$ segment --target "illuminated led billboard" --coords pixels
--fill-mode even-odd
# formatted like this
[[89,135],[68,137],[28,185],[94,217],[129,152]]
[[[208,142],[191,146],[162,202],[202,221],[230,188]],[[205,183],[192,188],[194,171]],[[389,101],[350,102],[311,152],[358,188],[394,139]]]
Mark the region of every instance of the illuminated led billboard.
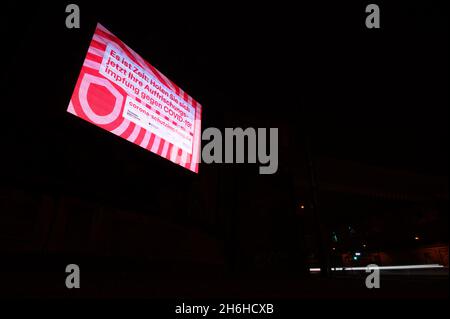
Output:
[[201,123],[201,105],[105,28],[98,24],[91,42],[72,96],[67,111],[110,132],[165,158],[194,172],[198,173],[198,165],[200,153]]

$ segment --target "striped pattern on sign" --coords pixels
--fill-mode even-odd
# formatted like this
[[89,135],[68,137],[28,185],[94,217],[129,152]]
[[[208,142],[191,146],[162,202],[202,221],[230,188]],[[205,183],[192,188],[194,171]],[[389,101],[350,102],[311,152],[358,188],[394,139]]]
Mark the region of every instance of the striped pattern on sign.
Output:
[[[98,24],[91,42],[74,91],[69,104],[67,111],[108,131],[194,172],[197,173],[200,159],[201,115],[202,109],[201,105],[175,84],[100,24]],[[101,74],[100,70],[105,51],[109,43],[118,48],[126,57],[156,79],[181,100],[193,107],[195,111],[192,148],[192,152],[187,152],[174,144],[123,117],[123,112],[127,96],[134,98],[154,112],[154,108],[140,99],[130,95],[121,87]],[[187,133],[186,129],[164,115],[164,117],[172,125]]]

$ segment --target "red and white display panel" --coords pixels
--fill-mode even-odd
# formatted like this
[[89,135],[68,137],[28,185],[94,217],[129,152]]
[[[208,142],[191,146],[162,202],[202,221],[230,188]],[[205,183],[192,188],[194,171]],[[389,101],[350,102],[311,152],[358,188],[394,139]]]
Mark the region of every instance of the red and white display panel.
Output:
[[105,28],[98,24],[89,48],[67,111],[110,132],[165,158],[194,172],[198,173],[198,163],[200,159],[201,119],[201,105]]

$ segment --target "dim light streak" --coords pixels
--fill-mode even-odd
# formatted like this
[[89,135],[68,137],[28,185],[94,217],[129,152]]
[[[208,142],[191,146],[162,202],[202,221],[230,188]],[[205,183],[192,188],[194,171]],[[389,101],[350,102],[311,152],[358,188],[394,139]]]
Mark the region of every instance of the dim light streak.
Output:
[[[377,269],[382,270],[401,270],[422,269],[431,269],[444,268],[444,266],[443,265],[435,264],[431,264],[427,265],[410,265],[388,266],[381,266],[377,267]],[[338,267],[334,268],[331,268],[332,271],[364,271],[368,268],[366,267]],[[310,272],[319,272],[321,268],[310,268]],[[375,269],[375,267],[370,267],[370,269]]]

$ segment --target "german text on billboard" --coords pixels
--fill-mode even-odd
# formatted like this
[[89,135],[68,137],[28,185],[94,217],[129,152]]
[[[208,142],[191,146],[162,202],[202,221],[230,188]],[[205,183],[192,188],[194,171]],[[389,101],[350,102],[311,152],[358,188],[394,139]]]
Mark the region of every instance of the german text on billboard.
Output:
[[165,158],[194,172],[198,173],[198,165],[200,154],[201,126],[201,105],[175,84],[100,24],[98,24],[91,42],[72,96],[67,111],[110,132]]

